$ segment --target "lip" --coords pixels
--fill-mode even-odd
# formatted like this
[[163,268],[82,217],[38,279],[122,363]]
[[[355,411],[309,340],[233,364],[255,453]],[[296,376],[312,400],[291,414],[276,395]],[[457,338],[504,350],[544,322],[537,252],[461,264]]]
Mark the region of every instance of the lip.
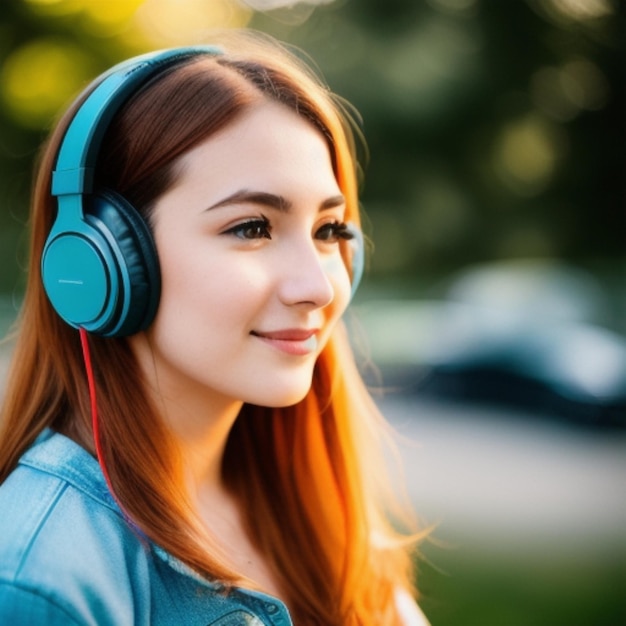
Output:
[[294,328],[271,331],[252,331],[251,335],[261,340],[277,350],[290,355],[301,356],[307,355],[312,353],[316,350],[318,342],[317,337],[318,329],[303,329]]

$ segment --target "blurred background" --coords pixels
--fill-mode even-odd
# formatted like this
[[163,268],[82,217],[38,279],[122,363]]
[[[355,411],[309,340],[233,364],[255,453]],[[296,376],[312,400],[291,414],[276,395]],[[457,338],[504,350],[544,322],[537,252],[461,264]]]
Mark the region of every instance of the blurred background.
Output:
[[[332,89],[349,100],[360,113],[370,155],[363,154],[365,230],[373,242],[367,274],[348,317],[353,340],[376,398],[398,431],[411,498],[424,524],[437,524],[418,567],[423,609],[435,626],[617,626],[626,623],[626,260],[624,4],[618,0],[323,0],[295,3],[285,0],[3,0],[0,6],[0,332],[4,336],[18,311],[24,282],[28,199],[33,165],[39,147],[56,116],[89,79],[124,57],[156,48],[209,41],[211,29],[248,26],[274,35],[312,57]],[[0,377],[4,377],[10,342],[0,348]]]

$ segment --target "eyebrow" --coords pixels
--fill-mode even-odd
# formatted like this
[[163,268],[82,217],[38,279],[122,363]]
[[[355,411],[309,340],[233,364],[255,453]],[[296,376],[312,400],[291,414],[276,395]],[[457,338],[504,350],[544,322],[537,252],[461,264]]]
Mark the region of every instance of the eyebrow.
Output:
[[[293,206],[292,202],[287,199],[283,196],[267,192],[243,189],[235,192],[207,208],[206,211],[234,204],[254,204],[267,207],[282,212],[288,212]],[[345,197],[340,194],[326,199],[320,204],[319,209],[321,211],[341,206],[345,204]]]

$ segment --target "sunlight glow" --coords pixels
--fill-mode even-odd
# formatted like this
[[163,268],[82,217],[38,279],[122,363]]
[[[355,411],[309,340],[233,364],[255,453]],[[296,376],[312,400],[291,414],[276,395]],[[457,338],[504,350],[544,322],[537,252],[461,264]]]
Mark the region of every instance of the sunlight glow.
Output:
[[45,37],[31,40],[11,52],[0,69],[0,96],[10,116],[23,127],[36,129],[48,127],[56,114],[101,68],[102,59],[94,53],[94,48],[101,45],[95,39],[106,39],[112,50],[121,58],[165,47],[201,43],[208,40],[210,32],[215,29],[244,27],[252,17],[253,11],[234,0],[23,0],[27,10],[43,19],[70,21],[81,31],[94,38],[94,46],[73,43],[68,39]]
[[336,0],[252,0],[238,0],[240,4],[245,5],[256,11],[271,11],[277,9],[294,7],[299,4],[320,5],[330,4]]
[[127,28],[138,8],[143,2],[143,0],[97,0],[84,3],[83,14],[90,31],[97,36],[103,37],[116,35],[122,32]]
[[213,29],[239,27],[245,26],[253,13],[230,0],[187,0],[183,2],[176,0],[145,0],[138,9],[134,18],[134,27],[156,45],[183,45],[201,42],[207,39],[207,34]]
[[592,19],[602,17],[613,14],[616,10],[614,4],[609,0],[549,0],[549,3],[560,13],[566,17],[579,20]]

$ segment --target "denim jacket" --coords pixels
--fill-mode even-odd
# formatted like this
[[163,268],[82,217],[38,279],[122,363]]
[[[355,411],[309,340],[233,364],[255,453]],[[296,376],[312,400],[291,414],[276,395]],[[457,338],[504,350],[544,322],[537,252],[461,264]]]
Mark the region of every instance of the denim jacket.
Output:
[[196,575],[192,570],[157,546],[142,539],[127,523],[109,491],[97,461],[84,449],[66,437],[47,429],[35,442],[0,488],[0,623],[15,626],[47,625],[146,626],[287,626],[292,624],[285,606],[275,598],[256,592],[239,588],[227,590]]

